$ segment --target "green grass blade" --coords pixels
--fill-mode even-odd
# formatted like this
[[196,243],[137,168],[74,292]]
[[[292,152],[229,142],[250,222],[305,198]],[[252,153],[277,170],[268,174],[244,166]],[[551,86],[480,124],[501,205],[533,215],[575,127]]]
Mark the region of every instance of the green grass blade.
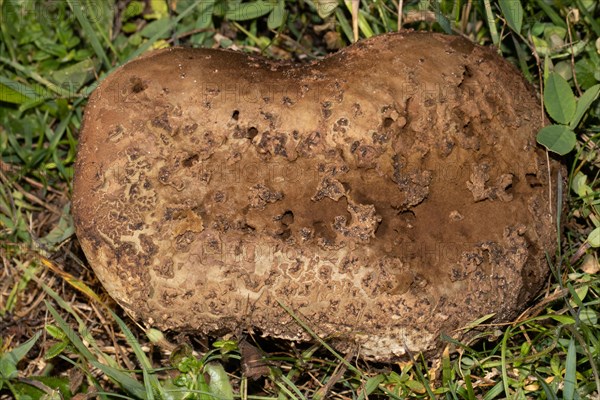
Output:
[[[102,23],[112,23],[114,16],[114,10],[116,10],[116,6],[114,0],[105,0],[101,2],[97,2],[96,0],[86,0],[86,8],[90,9],[94,8],[96,13],[96,18],[93,18],[94,25],[102,37],[104,43],[111,51],[114,55],[118,55],[118,51],[115,47],[109,36],[111,30],[108,32],[102,28]],[[99,11],[101,6],[103,9]],[[101,16],[105,18],[98,18]]]
[[435,16],[437,22],[442,28],[446,34],[452,34],[452,29],[451,24],[447,17],[443,14],[438,1],[434,1],[432,5],[432,6]]
[[494,13],[491,7],[490,0],[484,0],[484,4],[486,16],[486,20],[489,28],[493,44],[497,47],[499,47],[500,42],[498,33],[495,20]]
[[[600,36],[600,24],[597,19],[597,15],[595,16],[590,13],[587,9],[584,4],[582,4],[581,0],[576,0],[575,2],[577,6],[577,9],[585,16],[586,20],[586,22],[590,24],[594,32],[597,36]],[[597,5],[596,7],[596,12],[597,10]]]
[[425,389],[429,397],[433,399],[435,396],[430,386],[429,381],[429,380],[425,378],[424,374],[422,373],[420,364],[417,364],[415,359],[414,362],[416,375],[419,377],[421,383]]
[[98,58],[101,60],[107,69],[111,68],[111,64],[105,51],[103,46],[101,44],[96,32],[91,25],[86,15],[82,11],[83,4],[79,1],[67,0],[68,5],[74,13],[85,34]]
[[38,331],[35,335],[28,340],[12,350],[6,354],[11,360],[15,365],[22,360],[35,344],[41,335],[43,331]]
[[342,30],[350,43],[354,41],[352,28],[344,13],[342,9],[338,7],[335,11],[336,18]]
[[359,10],[358,17],[358,22],[359,28],[360,30],[366,38],[372,37],[374,34],[373,30],[366,18],[363,10]]
[[99,383],[97,378],[87,369],[87,364],[77,362],[61,354],[59,357],[63,361],[72,365],[72,367],[76,368],[82,371],[86,375],[88,379],[93,385],[96,390],[98,395],[100,399],[105,400],[109,400],[105,393],[103,393],[103,389]]
[[[147,395],[147,399],[150,400],[154,400],[154,391],[158,388],[151,382],[156,381],[159,385],[157,378],[146,369],[144,368],[142,371],[143,380],[144,384],[145,391]],[[165,398],[164,394],[167,394],[163,392],[163,396],[161,398]]]
[[76,349],[90,364],[104,372],[108,376],[121,385],[124,389],[138,397],[143,399],[147,398],[144,386],[128,374],[117,369],[106,365],[99,362],[96,357],[85,345],[78,335],[58,313],[56,309],[47,301],[44,301],[49,312],[51,313],[59,327],[62,329],[66,336]]
[[3,21],[0,24],[0,43],[4,43],[10,54],[11,59],[15,60],[16,56],[16,49],[18,48],[18,44],[15,43],[14,44],[10,33],[17,31],[16,22],[16,18],[10,18],[18,12],[14,8],[12,2],[0,0],[0,21]]
[[576,379],[577,365],[577,360],[575,342],[572,337],[569,342],[566,361],[564,381],[563,396],[564,400],[573,400],[575,397]]
[[91,352],[83,343],[76,332],[68,325],[64,319],[60,316],[55,308],[46,300],[44,301],[49,312],[51,313],[58,325],[63,331],[68,339],[73,345],[81,355],[89,361],[97,360],[96,358]]
[[513,43],[516,51],[520,69],[529,83],[533,82],[534,78],[529,69],[526,58],[527,56],[526,52],[522,49],[519,42],[515,36],[512,36]]
[[115,368],[108,366],[97,361],[89,361],[91,365],[100,370],[107,376],[117,383],[125,390],[133,395],[137,398],[144,400],[148,400],[148,395],[146,392],[145,386],[133,378],[128,374]]
[[142,368],[145,387],[154,389],[147,393],[149,400],[153,400],[153,392],[155,391],[163,398],[165,398],[165,393],[157,377],[153,373],[151,364],[135,337],[124,321],[120,318],[111,310],[111,314],[124,334],[127,342],[133,350]]
[[[281,379],[287,386],[284,386],[281,382],[277,382],[278,386],[283,390],[287,393],[286,394],[292,398],[296,399],[305,399],[305,397],[297,386],[288,378],[284,375],[282,375],[278,378]],[[289,387],[293,392],[293,393],[288,389],[287,388]]]
[[482,400],[490,400],[494,399],[498,396],[504,392],[504,387],[503,382],[499,382],[483,396]]
[[363,400],[373,393],[385,379],[385,377],[383,374],[379,374],[375,376],[368,379],[365,384],[364,390],[360,395],[357,400]]
[[543,11],[551,20],[553,24],[559,27],[563,28],[567,28],[566,24],[563,18],[548,4],[547,4],[545,0],[536,0],[538,5]]
[[600,93],[600,84],[596,84],[585,91],[581,97],[577,100],[577,104],[575,113],[571,120],[569,127],[574,130],[579,124],[581,120],[590,107],[594,102],[597,98]]
[[[58,305],[74,317],[78,324],[79,333],[90,345],[94,350],[97,355],[101,356],[106,363],[114,367],[117,365],[114,359],[101,351],[96,341],[90,333],[83,321],[71,306],[71,305],[62,299],[57,293],[34,276],[33,279],[43,288],[46,293],[56,301]],[[93,353],[89,353],[90,356]]]
[[362,377],[363,375],[361,371],[359,370],[338,353],[318,335],[291,310],[288,306],[278,299],[276,300],[282,308],[304,329],[316,340],[349,369],[353,372],[358,374]]
[[158,31],[136,50],[131,53],[127,58],[125,62],[135,58],[142,54],[146,51],[166,32],[174,29],[179,22],[186,16],[192,12],[203,0],[197,0],[176,17],[172,19],[170,23],[163,28]]
[[24,74],[28,77],[45,86],[50,90],[55,93],[63,97],[69,98],[71,95],[70,91],[60,87],[56,85],[50,81],[28,67],[23,66],[19,63],[0,56],[0,62],[1,62],[10,66],[16,70]]
[[546,396],[547,400],[559,400],[555,392],[546,382],[543,377],[538,374],[539,373],[533,373],[536,377]]
[[467,370],[465,374],[464,375],[465,385],[467,392],[467,398],[470,399],[476,399],[470,376],[471,372],[470,370]]
[[503,388],[506,396],[510,397],[509,381],[508,374],[507,359],[506,361],[507,351],[507,344],[509,336],[511,329],[507,328],[503,336],[501,344],[501,371]]

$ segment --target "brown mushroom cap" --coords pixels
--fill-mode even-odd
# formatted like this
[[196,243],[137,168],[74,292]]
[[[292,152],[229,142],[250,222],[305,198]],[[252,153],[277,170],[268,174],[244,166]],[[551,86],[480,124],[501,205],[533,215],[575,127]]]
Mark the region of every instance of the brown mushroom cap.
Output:
[[538,292],[548,272],[544,252],[554,254],[556,229],[549,202],[548,173],[544,152],[536,145],[535,135],[541,125],[539,102],[519,73],[499,56],[460,37],[420,33],[400,33],[371,38],[309,65],[290,65],[230,51],[176,48],[158,51],[124,65],[104,80],[89,100],[82,129],[74,184],[73,211],[78,237],[90,263],[107,290],[129,313],[158,328],[217,333],[255,328],[265,335],[303,341],[311,338],[279,304],[286,304],[318,333],[343,349],[358,343],[363,357],[386,361],[400,358],[407,349],[415,352],[439,350],[441,332],[461,338],[460,326],[492,312],[497,322],[509,320]]

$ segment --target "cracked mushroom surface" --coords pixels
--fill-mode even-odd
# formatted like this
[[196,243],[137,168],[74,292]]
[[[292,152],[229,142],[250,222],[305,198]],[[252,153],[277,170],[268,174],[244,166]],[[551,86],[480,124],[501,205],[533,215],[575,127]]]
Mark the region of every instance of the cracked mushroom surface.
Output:
[[[516,69],[491,51],[459,37],[425,33],[398,33],[365,40],[306,66],[277,62],[232,51],[174,48],[154,52],[122,66],[105,79],[91,96],[85,112],[74,181],[73,211],[78,237],[92,268],[108,291],[131,315],[158,328],[217,334],[251,328],[271,337],[310,341],[310,337],[279,304],[286,304],[318,333],[343,350],[358,345],[362,357],[383,361],[399,360],[407,351],[438,352],[442,333],[464,339],[460,326],[492,312],[496,322],[511,320],[540,289],[548,272],[544,253],[555,253],[555,207],[550,207],[548,169],[544,152],[534,140],[541,123],[539,101]],[[551,162],[553,177],[559,165]]]

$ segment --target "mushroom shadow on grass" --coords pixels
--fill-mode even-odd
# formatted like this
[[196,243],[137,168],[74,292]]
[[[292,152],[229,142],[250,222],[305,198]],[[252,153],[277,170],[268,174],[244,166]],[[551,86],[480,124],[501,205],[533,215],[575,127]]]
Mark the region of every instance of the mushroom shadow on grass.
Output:
[[283,302],[319,334],[343,351],[358,344],[362,358],[393,362],[409,351],[433,354],[440,350],[442,332],[462,340],[468,337],[458,328],[484,315],[494,313],[493,322],[509,321],[540,291],[548,272],[544,253],[554,254],[556,243],[555,206],[549,202],[549,171],[554,177],[560,165],[553,161],[548,172],[544,150],[536,145],[535,134],[542,125],[538,99],[516,69],[494,53],[463,38],[429,33],[398,33],[367,39],[314,63],[303,65],[280,63],[232,51],[174,48],[153,52],[123,66],[106,78],[91,96],[85,112],[74,181],[73,211],[78,237],[92,268],[108,291],[131,315],[154,327],[217,334],[255,327],[268,336],[300,341],[312,339],[279,304]]

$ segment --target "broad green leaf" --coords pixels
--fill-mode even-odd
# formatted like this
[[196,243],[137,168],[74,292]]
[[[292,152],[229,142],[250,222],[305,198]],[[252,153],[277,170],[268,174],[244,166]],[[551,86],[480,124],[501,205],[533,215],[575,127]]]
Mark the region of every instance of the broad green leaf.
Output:
[[[19,382],[14,382],[13,387],[21,400],[29,399],[50,400],[68,400],[73,397],[69,388],[69,379],[65,377],[37,376],[29,376],[26,380]],[[45,386],[44,391],[40,388]],[[51,389],[51,391],[47,391],[47,389]]]
[[58,223],[45,237],[40,239],[39,241],[48,246],[53,247],[61,243],[74,234],[74,225],[71,213],[70,212],[70,203],[67,203],[63,208],[61,217]]
[[210,362],[205,365],[204,372],[208,373],[210,377],[208,386],[211,394],[215,395],[216,398],[226,400],[234,400],[233,390],[230,382],[226,372],[221,364],[216,362]]
[[543,77],[544,81],[546,81],[550,73],[553,66],[552,60],[550,57],[546,56],[545,58],[544,56],[544,62]]
[[267,14],[274,8],[274,4],[267,2],[261,0],[253,2],[247,3],[243,3],[235,5],[228,9],[225,15],[226,19],[233,21],[237,21],[252,20]]
[[575,289],[575,294],[576,292],[580,304],[583,305],[582,303],[585,299],[589,291],[589,286],[585,285]]
[[127,61],[131,60],[137,57],[142,54],[154,45],[159,38],[167,31],[173,30],[177,25],[180,21],[193,11],[198,9],[198,7],[204,0],[196,0],[186,8],[174,18],[170,19],[171,23],[162,30],[158,32],[153,36],[149,38],[146,42],[141,45],[134,51],[127,55],[124,60],[122,60],[123,63]]
[[145,7],[145,6],[144,2],[136,0],[133,0],[128,4],[126,8],[123,12],[121,17],[123,21],[124,22],[134,17],[136,17],[142,14]]
[[221,341],[217,341],[213,343],[213,347],[220,349],[221,354],[225,354],[234,351],[239,348],[238,347],[237,342],[234,340],[225,340]]
[[595,101],[600,93],[600,84],[596,84],[585,91],[579,99],[578,98],[575,114],[572,119],[569,125],[570,129],[575,129],[579,124],[581,120],[594,101]]
[[67,341],[64,341],[53,344],[48,350],[47,349],[44,355],[44,359],[47,360],[51,359],[61,354],[66,347],[68,346],[68,342]]
[[53,72],[51,74],[52,80],[60,86],[69,91],[71,95],[75,95],[78,90],[87,82],[95,76],[96,66],[92,60],[88,59]]
[[46,324],[45,327],[46,332],[53,338],[58,340],[62,340],[66,338],[66,336],[64,332],[58,327],[54,325],[50,324]]
[[558,73],[563,78],[568,81],[573,78],[572,67],[570,60],[568,61],[564,60],[566,61],[561,61],[555,64],[554,68],[554,72]]
[[146,331],[146,334],[149,339],[152,343],[157,344],[164,340],[164,336],[162,332],[160,330],[153,328],[151,328]]
[[279,0],[269,15],[268,20],[268,28],[273,30],[277,29],[282,26],[286,18],[285,2],[283,0]]
[[[215,0],[203,0],[199,5],[196,11],[197,15],[196,21],[194,25],[194,29],[205,30],[211,27],[213,23],[213,14],[215,10]],[[206,30],[205,32],[200,32],[192,36],[191,40],[192,44],[204,47],[204,42],[213,34],[209,34]]]
[[142,37],[148,38],[165,39],[170,36],[170,27],[172,23],[169,18],[162,18],[164,19],[159,19],[152,22],[147,25],[139,32]]
[[365,389],[363,393],[362,392],[358,399],[363,399],[367,396],[373,393],[378,387],[385,379],[385,375],[381,374],[379,374],[375,376],[368,379],[365,385]]
[[598,80],[595,76],[596,71],[600,65],[598,65],[592,60],[587,58],[583,58],[576,62],[575,67],[575,71],[579,85],[584,89],[588,89],[597,84]]
[[571,338],[569,344],[567,352],[565,371],[563,393],[563,398],[566,400],[573,400],[575,395],[576,381],[576,373],[577,369],[576,364],[576,351],[575,342],[573,338]]
[[547,42],[543,39],[540,38],[536,36],[532,36],[531,38],[534,46],[539,56],[541,56],[545,57],[549,55],[549,46]]
[[597,324],[598,322],[598,318],[597,314],[593,309],[589,308],[585,308],[581,309],[579,315],[579,319],[584,323],[593,326]]
[[587,185],[587,176],[580,171],[573,177],[571,186],[573,191],[580,197],[585,197],[594,191]]
[[435,1],[431,3],[436,19],[436,20],[440,26],[441,26],[445,33],[450,34],[452,33],[452,25],[446,16],[442,11],[439,6],[439,2]]
[[405,382],[405,385],[414,392],[418,394],[422,394],[426,392],[424,385],[420,382],[416,380],[409,380]]
[[590,245],[591,246],[595,248],[600,247],[600,227],[598,227],[593,230],[589,235],[587,239],[587,241]]
[[9,352],[2,355],[2,357],[9,357],[10,360],[16,364],[23,359],[35,344],[39,338],[42,332],[40,331],[35,334],[35,335],[25,342]]
[[150,19],[159,19],[168,18],[169,11],[167,3],[165,0],[151,0],[150,5],[153,13],[146,14],[143,18]]
[[22,344],[10,351],[0,355],[0,384],[5,379],[11,379],[16,377],[18,373],[17,364],[22,360],[35,344],[42,332],[40,330],[31,338]]
[[21,104],[28,100],[27,96],[22,93],[11,88],[1,83],[0,84],[0,102],[3,102],[15,104]]
[[551,118],[562,124],[567,124],[572,120],[575,113],[577,103],[570,86],[569,86],[568,82],[557,73],[551,72],[545,82],[544,93],[544,101],[546,109]]
[[0,384],[5,380],[13,379],[18,376],[18,371],[16,367],[16,363],[15,363],[7,356],[6,358],[4,355],[0,357]]
[[562,125],[549,125],[540,130],[537,135],[537,142],[545,146],[548,150],[556,153],[560,155],[564,155],[570,152],[574,148],[576,141],[575,133],[566,126]]
[[0,101],[4,101],[11,102],[2,98],[9,95],[12,96],[15,92],[22,97],[21,103],[42,97],[40,93],[34,88],[22,82],[17,82],[0,75]]
[[323,19],[327,18],[335,12],[339,5],[339,0],[315,0],[315,7],[316,5],[318,15]]
[[518,33],[521,32],[523,16],[523,9],[520,0],[500,0],[499,3],[502,13],[511,29]]

